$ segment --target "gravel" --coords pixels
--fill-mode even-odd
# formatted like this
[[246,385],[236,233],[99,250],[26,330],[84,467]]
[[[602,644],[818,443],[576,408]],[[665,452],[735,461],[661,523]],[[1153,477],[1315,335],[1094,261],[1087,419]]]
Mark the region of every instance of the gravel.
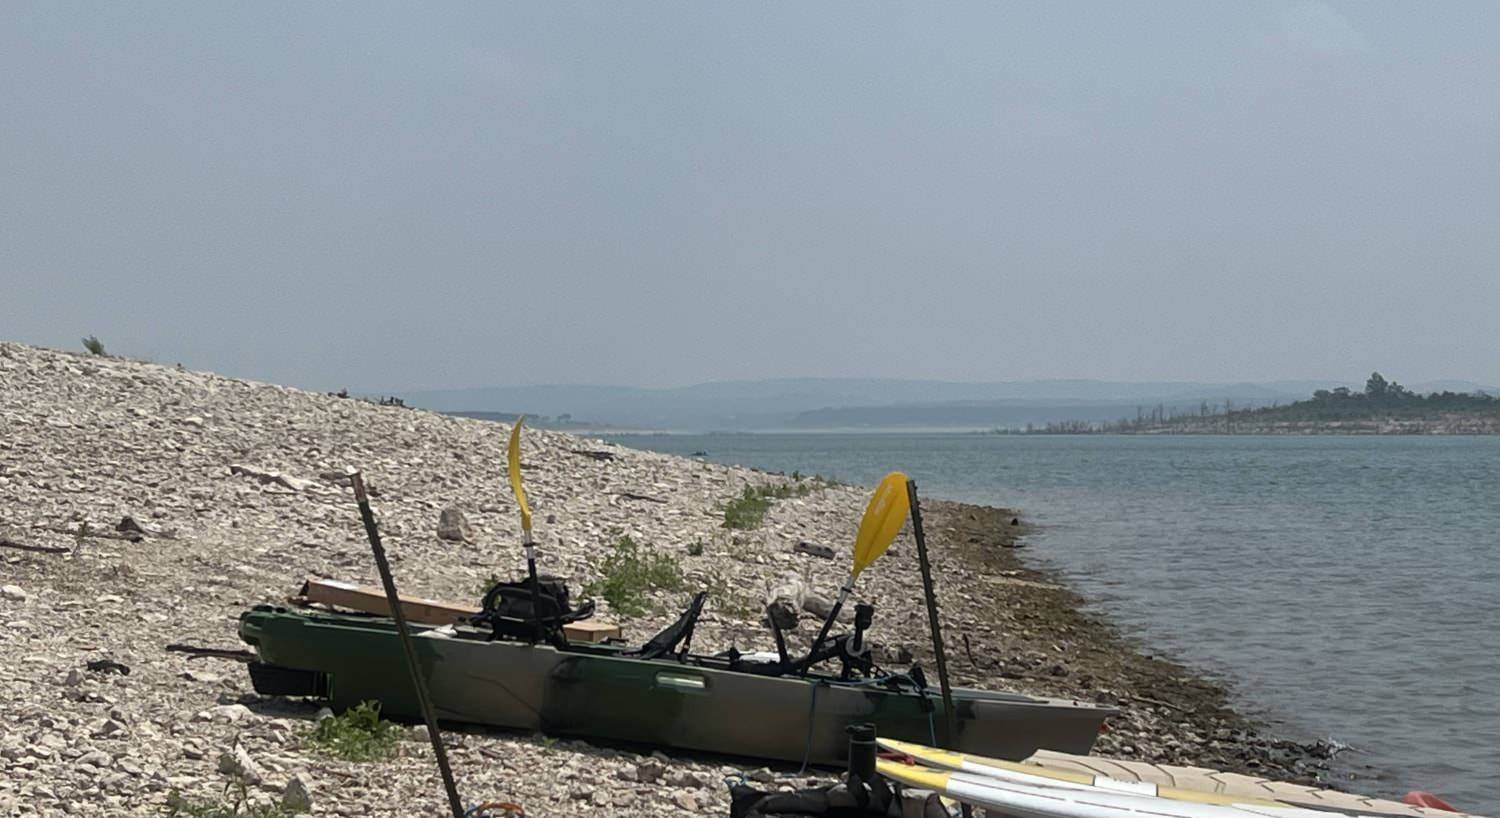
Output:
[[[348,484],[349,469],[361,469],[370,487],[396,577],[404,593],[472,601],[489,575],[520,576],[520,524],[504,475],[507,426],[151,364],[0,343],[0,541],[27,546],[0,551],[0,815],[162,814],[172,790],[194,800],[221,800],[230,774],[247,779],[253,803],[289,802],[326,816],[441,815],[446,808],[430,746],[409,740],[392,760],[356,764],[321,754],[303,739],[320,712],[316,704],[258,697],[238,661],[165,651],[173,643],[237,650],[236,616],[249,605],[284,601],[309,576],[378,583]],[[770,650],[771,640],[754,611],[770,581],[787,572],[805,573],[821,593],[833,596],[849,569],[847,548],[835,547],[833,560],[795,552],[797,543],[849,543],[868,495],[860,488],[833,484],[774,504],[760,529],[725,531],[720,504],[752,485],[784,483],[784,477],[625,448],[566,434],[528,429],[523,433],[524,471],[544,570],[569,578],[576,589],[595,577],[603,551],[623,534],[678,559],[690,588],[720,588],[694,637],[698,650]],[[523,803],[530,814],[727,814],[726,777],[743,775],[770,787],[804,786],[820,776],[689,756],[480,729],[444,733],[465,800]],[[1087,625],[1071,619],[1056,633],[1012,605],[1017,595],[1061,593],[1055,604],[1075,608],[1081,602],[1061,591],[994,583],[997,567],[969,552],[1016,543],[1012,512],[933,502],[929,518],[947,629],[974,636],[973,663],[950,647],[957,680],[1031,692],[1129,700],[1133,675],[1087,671],[1094,658],[1069,656],[1067,637]],[[1106,737],[1111,749],[1153,760],[1196,758],[1212,743],[1233,749],[1267,742],[1231,713],[1216,711],[1220,734],[1177,715],[1173,689],[1152,692],[1165,707],[1127,707],[1122,729]],[[859,596],[875,604],[879,655],[931,663],[913,545],[904,532],[888,557],[861,577]],[[673,620],[687,596],[658,593],[652,613],[632,619],[600,609],[638,642]],[[1102,637],[1087,643],[1122,668],[1133,649]],[[791,646],[806,645],[816,626],[805,619]]]

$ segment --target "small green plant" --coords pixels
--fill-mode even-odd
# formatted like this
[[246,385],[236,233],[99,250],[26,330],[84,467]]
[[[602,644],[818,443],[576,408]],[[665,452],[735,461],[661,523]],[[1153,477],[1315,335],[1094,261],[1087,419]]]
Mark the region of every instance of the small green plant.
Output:
[[697,540],[687,545],[687,552],[689,556],[701,556],[704,552],[704,544],[701,540]]
[[91,335],[82,339],[82,343],[85,349],[91,354],[97,356],[106,356],[105,345],[95,336]]
[[600,597],[607,601],[614,612],[626,616],[636,616],[648,612],[648,593],[653,590],[682,590],[684,583],[680,565],[672,555],[651,550],[639,544],[628,535],[623,535],[616,543],[599,567],[599,579],[584,587],[585,594]]
[[740,496],[729,501],[724,506],[724,520],[722,527],[730,529],[747,530],[758,528],[762,523],[774,500],[806,496],[821,486],[818,480],[810,482],[798,482],[789,484],[762,486],[746,486]]
[[369,761],[387,758],[395,754],[399,740],[398,730],[391,722],[381,720],[379,702],[367,701],[340,714],[321,719],[308,734],[308,741],[328,754],[352,761]]
[[758,529],[770,507],[771,502],[770,498],[760,493],[755,487],[746,486],[740,496],[727,502],[724,507],[724,528],[740,530]]
[[171,790],[167,795],[166,809],[168,816],[187,816],[191,818],[292,818],[298,812],[284,803],[253,805],[249,803],[249,786],[243,775],[238,775],[226,784],[222,798],[215,800],[200,800],[184,796],[176,789]]

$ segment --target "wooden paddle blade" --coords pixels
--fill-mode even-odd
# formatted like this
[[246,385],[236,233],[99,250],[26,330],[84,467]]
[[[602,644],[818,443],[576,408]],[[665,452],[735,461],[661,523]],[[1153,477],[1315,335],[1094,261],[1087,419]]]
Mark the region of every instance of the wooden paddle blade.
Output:
[[852,576],[857,577],[861,571],[884,553],[901,529],[909,513],[909,502],[906,476],[900,472],[890,472],[878,485],[864,514],[859,527],[853,554]]
[[514,423],[510,437],[507,454],[509,481],[519,506],[523,530],[529,533],[532,527],[531,514],[522,481],[520,458],[520,434],[524,416],[519,416]]

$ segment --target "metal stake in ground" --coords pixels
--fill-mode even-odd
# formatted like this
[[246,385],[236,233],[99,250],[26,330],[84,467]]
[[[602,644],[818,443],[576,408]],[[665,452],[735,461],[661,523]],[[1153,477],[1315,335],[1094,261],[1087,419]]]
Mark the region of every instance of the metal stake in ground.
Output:
[[950,749],[956,747],[956,721],[951,688],[948,676],[938,611],[918,498],[917,483],[908,480],[907,485],[911,517],[926,601],[936,664],[945,713],[946,746]]
[[420,671],[415,648],[383,546],[361,473],[355,472],[350,477],[356,499],[392,615],[395,622],[419,704],[435,753],[451,810],[454,818],[464,818],[464,810],[452,774],[433,711],[426,683]]

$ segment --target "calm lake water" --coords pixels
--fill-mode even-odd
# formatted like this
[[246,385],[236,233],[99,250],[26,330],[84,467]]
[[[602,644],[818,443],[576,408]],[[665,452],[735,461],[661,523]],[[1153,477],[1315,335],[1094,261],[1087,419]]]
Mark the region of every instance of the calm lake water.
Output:
[[1500,816],[1500,514],[1500,438],[1334,437],[1033,437],[931,434],[927,435],[640,435],[614,438],[625,445],[679,454],[703,451],[714,461],[788,472],[799,469],[870,486],[889,470],[902,469],[917,481],[924,495],[1017,508],[1041,527],[1028,555],[1061,571],[1100,609],[1154,648],[1231,683],[1240,707],[1292,738],[1331,738],[1355,747],[1338,758],[1354,789],[1386,795],[1427,788],[1467,811]]

